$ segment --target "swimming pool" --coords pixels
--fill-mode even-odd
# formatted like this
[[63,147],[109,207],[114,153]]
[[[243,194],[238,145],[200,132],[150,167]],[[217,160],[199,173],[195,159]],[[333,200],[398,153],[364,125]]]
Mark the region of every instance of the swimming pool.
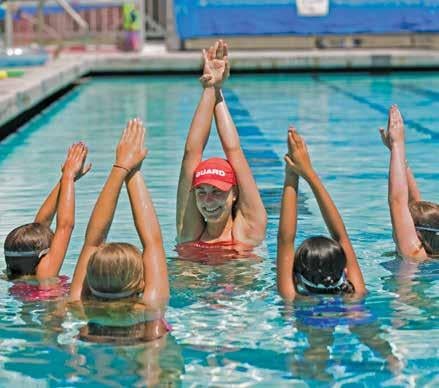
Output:
[[[438,261],[418,265],[403,265],[394,254],[387,203],[388,152],[381,143],[377,128],[386,124],[387,107],[396,102],[406,118],[407,154],[425,199],[438,200],[437,193],[439,174],[436,155],[439,139],[439,73],[400,73],[389,75],[233,75],[225,90],[225,95],[268,211],[269,220],[264,261],[236,261],[213,267],[175,260],[175,194],[184,141],[201,90],[195,77],[157,77],[95,78],[74,89],[0,144],[0,242],[14,226],[30,221],[43,198],[57,179],[67,146],[75,140],[88,142],[93,170],[77,184],[76,229],[61,273],[72,275],[90,212],[114,158],[114,148],[127,119],[138,115],[147,123],[149,156],[142,167],[162,225],[171,279],[172,295],[167,317],[174,330],[165,343],[120,347],[84,343],[74,338],[82,323],[74,317],[58,315],[56,303],[40,302],[30,304],[12,297],[9,292],[10,283],[0,279],[0,385],[30,384],[42,386],[103,385],[124,386],[171,382],[181,386],[232,385],[320,386],[334,382],[338,384],[437,385],[439,372],[439,327],[438,322],[439,270]],[[362,304],[345,305],[337,301],[284,305],[276,294],[274,264],[279,202],[282,188],[286,130],[289,123],[294,123],[307,141],[313,161],[341,212],[357,252],[370,294]],[[307,187],[301,184],[298,239],[325,232],[318,208]],[[109,240],[137,243],[127,197],[123,191]],[[217,155],[221,149],[215,136],[209,143],[206,156]]]

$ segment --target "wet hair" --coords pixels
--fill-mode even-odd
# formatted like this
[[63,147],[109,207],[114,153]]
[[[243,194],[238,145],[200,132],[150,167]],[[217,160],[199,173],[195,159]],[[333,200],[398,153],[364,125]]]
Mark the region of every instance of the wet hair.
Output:
[[131,296],[140,291],[144,283],[142,253],[134,246],[127,243],[107,243],[98,248],[91,257],[88,264],[86,277],[88,285],[93,296],[99,299],[108,299],[115,300]]
[[[10,279],[26,275],[36,275],[36,269],[40,260],[39,253],[44,250],[49,248],[54,235],[53,231],[48,226],[38,223],[30,223],[18,227],[12,230],[7,236],[4,243],[5,259],[7,266],[7,275]],[[27,252],[31,253],[29,256],[15,257],[6,253],[13,252],[17,253],[22,252]]]
[[[439,204],[425,201],[417,201],[409,204],[409,209],[416,228],[424,228],[439,229]],[[436,256],[439,255],[439,236],[438,232],[419,229],[417,229],[418,238],[419,238],[427,254]]]
[[237,214],[238,208],[239,192],[239,188],[237,184],[236,183],[233,187],[232,185],[232,191],[235,196],[235,200],[232,206],[232,219],[235,219]]
[[344,270],[346,266],[346,256],[344,250],[338,242],[330,238],[323,236],[316,236],[304,240],[297,250],[295,254],[293,274],[298,279],[303,278],[308,282],[320,287],[313,287],[309,285],[301,284],[306,290],[315,293],[335,294],[346,293],[353,293],[354,289],[352,284],[346,280],[339,286],[334,287],[344,275]]

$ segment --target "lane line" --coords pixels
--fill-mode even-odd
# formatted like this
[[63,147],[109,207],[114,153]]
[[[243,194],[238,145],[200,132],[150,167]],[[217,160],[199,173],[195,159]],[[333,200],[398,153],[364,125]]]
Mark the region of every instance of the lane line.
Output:
[[[323,80],[318,76],[313,76],[313,79],[317,82],[324,85],[330,89],[336,92],[344,95],[370,108],[387,116],[388,112],[388,107],[379,104],[371,101],[364,97],[357,95],[342,88],[333,84]],[[411,127],[413,128],[418,132],[429,136],[435,140],[439,140],[439,132],[436,132],[425,126],[413,120],[404,118],[405,122]]]

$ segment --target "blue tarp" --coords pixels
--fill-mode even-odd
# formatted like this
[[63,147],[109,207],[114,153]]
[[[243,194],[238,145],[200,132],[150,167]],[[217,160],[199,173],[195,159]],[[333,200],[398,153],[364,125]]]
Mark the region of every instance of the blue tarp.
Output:
[[[114,7],[116,5],[111,3],[106,4],[104,3],[100,3],[96,5],[91,4],[77,5],[71,3],[72,8],[74,8],[77,12],[95,9],[110,7]],[[36,15],[38,10],[36,6],[28,5],[24,5],[18,9],[18,11],[14,13],[14,18],[15,20],[19,19],[21,11],[31,15]],[[45,15],[51,14],[62,13],[66,11],[63,8],[57,5],[51,5],[49,6],[44,6],[43,10]],[[4,16],[4,10],[0,7],[0,20],[3,20]]]
[[177,31],[181,39],[215,36],[240,35],[306,35],[329,34],[380,33],[435,32],[439,32],[439,0],[426,0],[422,1],[406,0],[390,0],[386,1],[368,0],[347,1],[343,0],[329,0],[329,13],[324,16],[300,16],[297,11],[296,1],[290,0],[235,0],[174,0],[175,15]]

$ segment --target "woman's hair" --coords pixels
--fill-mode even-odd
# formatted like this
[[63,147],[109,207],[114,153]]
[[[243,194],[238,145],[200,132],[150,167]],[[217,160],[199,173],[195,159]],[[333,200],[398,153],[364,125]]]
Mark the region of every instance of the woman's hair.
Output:
[[[39,252],[49,248],[54,235],[53,231],[48,226],[38,223],[30,223],[18,227],[12,230],[7,236],[4,243],[5,259],[6,259],[7,267],[8,277],[16,277],[24,275],[34,275],[40,259]],[[18,254],[16,253],[25,252],[34,253],[27,256],[23,256],[17,259],[17,255],[13,256],[13,253]],[[7,256],[9,252],[11,256]]]
[[339,286],[335,286],[344,276],[344,270],[346,266],[346,255],[341,245],[336,241],[330,238],[323,236],[316,236],[304,240],[297,250],[295,254],[293,274],[300,279],[304,278],[306,282],[317,286],[314,287],[309,284],[304,285],[308,291],[319,293],[354,293],[353,285],[345,279]]
[[417,228],[426,228],[437,229],[439,232],[439,205],[431,202],[423,201],[417,201],[409,204],[409,209],[416,228],[418,236],[427,254],[434,255],[439,255],[439,235],[434,231],[423,230]]
[[232,191],[234,194],[236,198],[232,206],[232,219],[235,219],[238,209],[239,191],[239,187],[237,184],[232,187]]
[[[104,299],[119,299],[125,297],[132,296],[143,288],[144,282],[142,253],[134,246],[127,243],[107,243],[97,249],[90,259],[87,268],[87,283],[92,294],[96,297]],[[119,298],[116,294],[121,294]],[[104,296],[108,293],[108,297]]]

